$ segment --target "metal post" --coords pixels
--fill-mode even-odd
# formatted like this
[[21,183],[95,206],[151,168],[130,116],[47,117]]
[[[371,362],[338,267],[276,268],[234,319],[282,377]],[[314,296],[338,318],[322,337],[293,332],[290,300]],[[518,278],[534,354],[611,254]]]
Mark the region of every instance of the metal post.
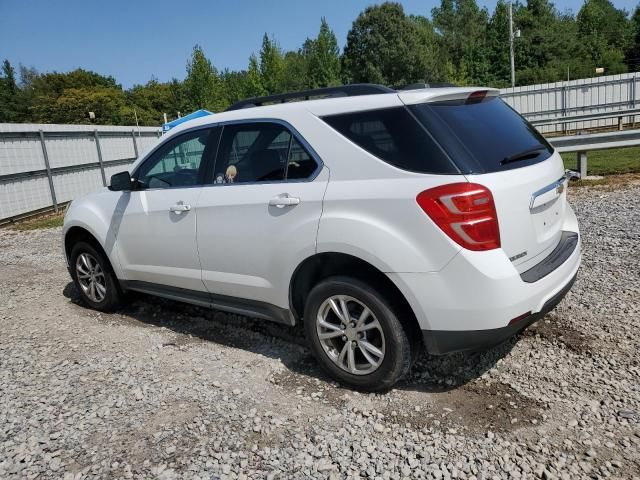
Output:
[[509,2],[509,32],[510,54],[511,81],[512,88],[516,87],[515,86],[515,71],[514,50],[514,40],[513,23],[512,6],[512,2]]
[[[636,108],[636,80],[637,76],[635,75],[630,79],[631,91],[631,108],[634,109]],[[632,115],[630,118],[632,126],[632,128],[635,128],[635,120],[636,116]]]
[[577,170],[579,174],[579,179],[583,179],[587,177],[587,151],[578,151],[577,154]]
[[[567,117],[568,111],[568,100],[567,85],[563,85],[561,88],[561,101],[562,115],[563,117]],[[568,129],[567,128],[567,123],[565,120],[562,124],[562,130],[564,134],[566,134]]]
[[97,149],[99,165],[103,183],[103,187],[107,185],[106,179],[103,162],[101,149],[99,137],[97,129],[94,130],[94,135]]
[[135,157],[137,159],[139,154],[138,152],[138,148],[135,136],[135,133],[133,129],[132,130],[131,132],[133,144]]
[[39,130],[39,134],[40,138],[42,151],[49,184],[51,197],[55,212],[58,213],[58,206],[53,180],[52,174],[48,157],[44,135],[43,130]]

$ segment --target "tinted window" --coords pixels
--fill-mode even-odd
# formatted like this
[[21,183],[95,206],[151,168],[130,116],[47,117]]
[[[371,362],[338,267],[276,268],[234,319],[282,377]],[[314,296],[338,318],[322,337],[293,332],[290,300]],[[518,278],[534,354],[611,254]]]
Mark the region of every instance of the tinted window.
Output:
[[287,180],[305,179],[310,177],[317,170],[317,163],[302,146],[297,139],[293,138],[291,144],[288,159],[287,176]]
[[291,135],[286,128],[278,124],[268,123],[253,123],[238,125],[229,125],[224,127],[222,138],[215,164],[214,183],[240,183],[284,180]]
[[322,119],[350,140],[373,155],[401,169],[423,173],[435,173],[439,174],[458,173],[458,171],[443,151],[406,108],[402,107],[327,116]]
[[553,149],[536,129],[498,97],[486,97],[483,101],[467,103],[463,101],[444,102],[416,105],[409,107],[416,116],[434,136],[465,173],[475,172],[479,173],[492,172],[532,165],[545,160],[553,153]]
[[196,185],[198,181],[198,174],[211,134],[211,130],[201,130],[177,137],[162,147],[142,165],[137,173],[137,179],[140,186],[144,188],[164,188]]

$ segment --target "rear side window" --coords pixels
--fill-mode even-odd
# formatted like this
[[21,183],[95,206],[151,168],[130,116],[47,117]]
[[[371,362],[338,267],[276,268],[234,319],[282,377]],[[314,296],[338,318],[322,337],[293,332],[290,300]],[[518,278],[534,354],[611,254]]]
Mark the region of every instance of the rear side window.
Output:
[[421,173],[446,174],[456,174],[460,172],[426,130],[422,127],[405,107],[396,107],[392,108],[327,116],[322,119],[340,133],[365,150],[380,159],[401,169]]
[[297,139],[293,136],[289,152],[287,172],[286,176],[288,180],[296,180],[309,178],[316,170],[318,166],[316,162],[302,146]]
[[215,165],[215,183],[249,183],[284,180],[291,135],[288,130],[279,124],[269,123],[251,123],[247,124],[225,126]]
[[553,149],[540,133],[521,116],[498,97],[486,97],[480,101],[451,101],[413,105],[408,107],[445,149],[464,173],[489,173],[532,165],[544,161],[552,155]]

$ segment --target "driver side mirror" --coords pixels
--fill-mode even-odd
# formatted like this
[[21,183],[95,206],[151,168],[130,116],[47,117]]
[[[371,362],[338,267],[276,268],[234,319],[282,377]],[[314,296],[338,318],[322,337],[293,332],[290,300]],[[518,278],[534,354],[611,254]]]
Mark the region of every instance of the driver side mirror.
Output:
[[126,171],[115,174],[111,176],[109,189],[113,191],[129,191],[133,189],[133,182],[129,173],[130,172]]

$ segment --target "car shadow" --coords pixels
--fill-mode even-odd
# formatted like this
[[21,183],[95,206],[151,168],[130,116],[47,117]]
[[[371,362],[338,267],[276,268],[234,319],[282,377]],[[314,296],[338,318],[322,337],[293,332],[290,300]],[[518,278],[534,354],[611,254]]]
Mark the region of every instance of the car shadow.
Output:
[[[213,342],[223,346],[242,349],[278,360],[292,373],[337,385],[318,365],[308,348],[301,324],[293,327],[209,309],[135,292],[127,294],[127,300],[124,306],[106,318],[110,321],[119,321],[135,325],[162,327],[178,334],[176,340],[165,343],[161,347],[183,347],[200,342]],[[432,393],[445,392],[456,389],[480,377],[508,354],[518,341],[516,337],[495,347],[481,352],[452,354],[443,356],[432,356],[422,352],[418,357],[409,375],[393,388]],[[63,295],[81,308],[85,308],[73,283],[69,282],[63,289]]]

